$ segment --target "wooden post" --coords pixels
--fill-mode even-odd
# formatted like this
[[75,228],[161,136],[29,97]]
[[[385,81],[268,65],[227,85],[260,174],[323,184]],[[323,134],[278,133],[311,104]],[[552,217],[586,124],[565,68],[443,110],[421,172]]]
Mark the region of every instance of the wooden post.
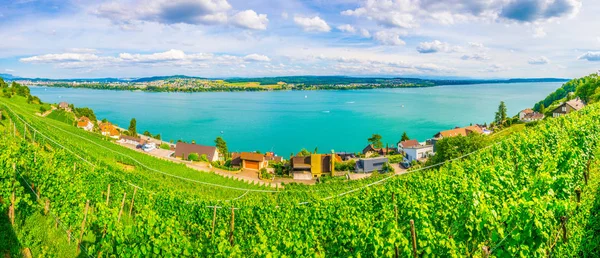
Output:
[[122,214],[123,208],[125,203],[126,197],[126,193],[125,191],[123,198],[121,206],[118,217],[118,222],[120,221]]
[[73,166],[73,170],[75,173],[76,169],[76,163],[74,163]]
[[233,205],[232,206],[231,211],[231,215],[230,232],[230,243],[233,247],[234,243],[234,213],[234,209],[235,209]]
[[567,220],[566,216],[562,216],[561,219],[562,228],[563,236],[563,242],[568,242],[567,233],[566,224],[566,220]]
[[576,189],[575,191],[578,205],[580,203],[581,191],[580,189]]
[[106,203],[107,207],[109,205],[110,189],[110,184],[108,184],[107,192]]
[[11,204],[9,208],[9,218],[12,226],[13,224],[14,226],[15,214],[15,194],[14,189],[11,195]]
[[410,222],[411,231],[412,241],[412,252],[414,258],[418,257],[417,250],[416,234],[414,224],[414,220],[411,219]]
[[130,206],[129,216],[133,215],[132,214],[132,212],[134,205],[134,201],[137,190],[137,188],[134,188],[134,192],[132,198]]
[[71,230],[69,230],[71,229],[67,230],[68,240],[69,245],[71,242]]
[[55,218],[55,227],[57,230],[58,226],[58,218]]
[[213,208],[213,219],[212,224],[211,239],[214,235],[214,233],[216,221],[216,214],[217,208],[216,204]]
[[488,258],[490,254],[490,252],[489,247],[485,246],[482,247],[483,258]]
[[44,214],[47,215],[49,214],[50,204],[50,203],[49,199],[46,199],[44,211]]
[[82,242],[85,226],[86,221],[89,207],[89,200],[87,200],[84,212],[84,216],[81,227],[80,233],[80,237],[77,246],[78,251],[80,248],[80,243]]

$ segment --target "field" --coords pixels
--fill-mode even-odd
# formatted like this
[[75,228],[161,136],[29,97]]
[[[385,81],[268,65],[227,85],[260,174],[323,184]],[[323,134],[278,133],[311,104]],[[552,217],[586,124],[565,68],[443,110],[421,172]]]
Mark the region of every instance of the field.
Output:
[[[14,192],[17,200],[0,202],[0,210],[6,215],[12,202],[16,216],[12,232],[5,216],[0,220],[3,237],[18,245],[0,245],[0,251],[18,256],[19,249],[29,247],[36,256],[66,256],[79,255],[100,256],[281,257],[304,257],[407,256],[484,257],[489,251],[490,257],[538,257],[571,255],[597,257],[598,253],[597,234],[600,224],[597,213],[599,172],[596,158],[600,142],[600,106],[592,105],[577,113],[513,131],[503,139],[462,159],[400,176],[381,175],[354,182],[339,180],[313,186],[288,185],[283,189],[268,188],[189,169],[182,165],[158,159],[124,148],[93,134],[55,120],[34,115],[40,106],[27,104],[23,97],[0,98],[0,109],[9,117],[9,129],[13,123],[17,131],[4,130],[0,136],[0,197],[7,201]],[[562,239],[562,216],[568,228],[568,242]],[[58,229],[53,228],[54,215],[61,221]],[[72,234],[71,244],[67,244],[67,232]],[[48,215],[44,215],[46,202],[50,207]],[[577,200],[576,191],[581,191],[581,202]],[[62,236],[51,240],[47,235]]]
[[73,125],[74,124],[76,120],[73,114],[65,111],[63,110],[53,110],[49,115],[45,117],[52,119],[59,121],[60,121],[69,125]]

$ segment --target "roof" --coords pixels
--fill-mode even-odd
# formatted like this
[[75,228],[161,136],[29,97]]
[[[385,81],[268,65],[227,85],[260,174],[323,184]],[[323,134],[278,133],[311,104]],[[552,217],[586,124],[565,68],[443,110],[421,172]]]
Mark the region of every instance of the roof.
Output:
[[524,116],[524,118],[532,119],[534,120],[543,119],[544,117],[544,115],[538,112],[532,112],[534,113],[529,113]]
[[576,98],[568,101],[565,103],[573,108],[573,109],[578,110],[582,109],[585,105],[582,100],[578,97]]
[[433,148],[433,145],[417,145],[415,146],[408,147],[405,149],[420,149],[429,148]]
[[410,140],[402,141],[398,144],[402,145],[403,148],[408,148],[419,145],[419,142],[418,141],[413,139],[414,140]]
[[202,155],[206,155],[208,159],[212,161],[214,158],[215,153],[217,149],[213,146],[207,146],[195,144],[190,144],[182,142],[178,142],[176,145],[175,152],[175,156],[181,156],[185,155],[186,159],[190,153],[196,153],[200,156]]
[[90,119],[84,116],[83,116],[78,119],[78,122],[77,126],[80,127],[84,127],[88,126],[91,122]]
[[240,157],[240,153],[234,152],[230,154],[232,155],[231,159],[231,163],[229,163],[233,166],[241,166],[242,161]]
[[298,169],[298,168],[302,169],[311,168],[311,160],[310,156],[306,157],[298,156],[296,156],[291,158],[291,164],[293,169]]
[[60,108],[64,108],[68,107],[68,103],[66,102],[60,102],[59,105]]
[[482,128],[476,125],[472,125],[474,126],[467,126],[469,127],[451,129],[451,130],[442,131],[435,135],[436,138],[445,137],[452,137],[461,135],[462,136],[466,136],[471,133],[479,133],[479,134],[483,133],[483,132]]
[[523,110],[519,113],[524,113],[527,114],[535,112],[531,109],[529,108],[528,108]]
[[263,161],[265,160],[265,156],[263,154],[248,152],[242,152],[240,155],[241,160],[259,161]]
[[362,152],[364,154],[368,153],[366,152],[372,152],[370,151],[376,152],[382,155],[386,155],[387,153],[396,151],[396,149],[394,148],[376,148],[371,144],[370,144],[364,148]]

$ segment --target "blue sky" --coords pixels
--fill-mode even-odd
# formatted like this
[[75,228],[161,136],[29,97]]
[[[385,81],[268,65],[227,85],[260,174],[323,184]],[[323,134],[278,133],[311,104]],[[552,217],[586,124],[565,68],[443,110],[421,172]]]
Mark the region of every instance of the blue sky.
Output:
[[578,77],[597,71],[600,67],[600,20],[600,2],[588,0],[280,0],[153,0],[105,1],[75,0],[0,0],[0,72],[29,77],[65,78],[132,77],[180,74],[210,77],[241,77],[296,75],[409,76],[434,77],[506,78],[513,77]]

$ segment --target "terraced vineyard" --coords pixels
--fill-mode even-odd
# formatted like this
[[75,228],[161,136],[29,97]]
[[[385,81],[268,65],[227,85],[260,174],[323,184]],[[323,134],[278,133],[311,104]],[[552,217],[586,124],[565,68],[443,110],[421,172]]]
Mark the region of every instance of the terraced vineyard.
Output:
[[[0,99],[0,109],[12,120],[0,136],[0,195],[3,214],[11,209],[10,197],[14,192],[15,230],[19,234],[28,228],[30,218],[51,221],[45,224],[49,233],[54,232],[54,215],[59,221],[63,232],[60,246],[71,247],[67,252],[42,239],[30,245],[36,255],[49,256],[62,252],[78,253],[76,243],[81,239],[80,254],[91,256],[186,256],[201,257],[224,256],[265,256],[276,257],[319,256],[332,257],[377,256],[463,256],[522,257],[541,257],[555,252],[560,255],[577,243],[561,240],[562,217],[571,218],[566,224],[575,228],[598,228],[597,220],[587,223],[585,216],[593,216],[593,199],[598,185],[595,155],[600,139],[600,106],[592,105],[577,113],[545,122],[512,135],[502,141],[462,159],[434,168],[399,176],[382,176],[351,183],[339,182],[311,187],[297,186],[275,189],[244,183],[207,173],[201,173],[165,160],[159,160],[116,145],[98,136],[50,119],[35,116],[36,105],[28,105],[21,99]],[[585,229],[567,234],[582,242],[589,239]],[[590,255],[596,247],[581,245],[580,255]],[[584,204],[578,209],[576,192],[581,190]],[[73,234],[69,246],[64,231]],[[50,214],[42,215],[48,202]],[[125,170],[121,163],[135,168]],[[410,223],[414,223],[414,239]]]

